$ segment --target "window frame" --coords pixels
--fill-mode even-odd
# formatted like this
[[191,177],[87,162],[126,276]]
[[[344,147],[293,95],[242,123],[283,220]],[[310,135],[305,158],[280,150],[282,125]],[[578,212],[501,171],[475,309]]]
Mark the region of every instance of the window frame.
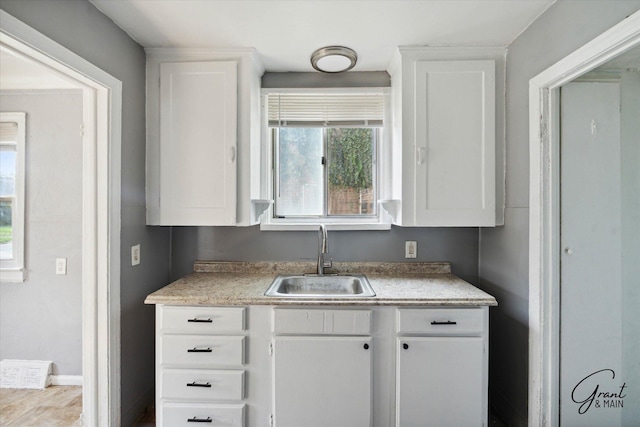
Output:
[[[390,115],[390,87],[377,88],[270,88],[261,90],[262,122],[262,169],[261,173],[262,189],[271,203],[268,209],[262,214],[260,222],[260,229],[264,231],[311,230],[316,230],[319,223],[325,224],[329,230],[389,230],[391,226],[391,218],[380,205],[381,196],[390,184],[383,180],[383,159],[380,154],[385,152],[384,147],[390,143],[391,126],[387,119]],[[384,124],[376,131],[377,137],[374,143],[373,168],[375,206],[376,215],[338,215],[327,216],[327,169],[324,167],[324,215],[315,217],[292,216],[281,218],[275,217],[276,159],[277,152],[268,119],[268,95],[279,93],[299,93],[356,94],[371,93],[384,95]],[[327,156],[326,139],[323,135],[323,149]],[[360,127],[356,125],[344,127]],[[330,128],[339,126],[326,126]]]
[[16,141],[14,143],[4,142],[0,142],[0,145],[7,146],[11,145],[15,146],[16,155],[15,186],[15,195],[12,197],[2,197],[3,200],[12,200],[12,232],[13,258],[5,260],[0,260],[0,282],[24,282],[26,276],[25,263],[25,179],[26,113],[22,112],[2,112],[0,115],[0,122],[17,123],[17,129]]

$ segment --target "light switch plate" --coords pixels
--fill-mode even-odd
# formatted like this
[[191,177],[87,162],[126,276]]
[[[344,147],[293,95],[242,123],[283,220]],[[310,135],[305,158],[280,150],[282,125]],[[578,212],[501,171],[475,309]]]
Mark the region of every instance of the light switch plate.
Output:
[[140,244],[138,244],[131,247],[131,264],[132,266],[136,266],[140,264],[141,260],[141,251]]
[[66,275],[67,273],[67,259],[65,258],[56,258],[56,275]]

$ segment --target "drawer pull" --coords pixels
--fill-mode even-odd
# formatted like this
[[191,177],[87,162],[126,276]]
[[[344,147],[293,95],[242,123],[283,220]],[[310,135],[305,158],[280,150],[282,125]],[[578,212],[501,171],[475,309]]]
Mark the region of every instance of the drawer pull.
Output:
[[186,350],[188,351],[186,352],[193,353],[211,353],[213,349],[209,348],[197,348],[195,347],[191,349]]
[[201,423],[211,423],[214,421],[209,417],[205,418],[207,419],[194,417],[192,418],[187,419],[188,422]]
[[202,319],[194,318],[192,319],[188,319],[187,321],[191,323],[211,323],[213,322],[211,318],[206,319]]
[[431,325],[455,325],[458,323],[454,321],[433,321],[432,320]]
[[194,381],[194,382],[185,384],[188,387],[199,387],[210,388],[212,387],[211,383],[207,382],[206,384],[200,383],[198,383]]
[[409,347],[410,346],[406,343],[403,343],[403,349],[407,350]]

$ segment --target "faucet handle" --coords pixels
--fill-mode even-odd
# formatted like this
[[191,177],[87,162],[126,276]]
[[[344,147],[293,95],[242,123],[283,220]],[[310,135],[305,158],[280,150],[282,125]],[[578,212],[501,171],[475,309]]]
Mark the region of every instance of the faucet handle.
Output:
[[324,260],[323,258],[323,268],[332,268],[332,258],[329,258],[329,260]]

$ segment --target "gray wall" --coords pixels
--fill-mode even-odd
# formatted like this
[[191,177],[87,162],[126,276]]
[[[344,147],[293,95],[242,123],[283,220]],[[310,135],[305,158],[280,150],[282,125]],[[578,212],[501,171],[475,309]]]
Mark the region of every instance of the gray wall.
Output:
[[[394,227],[388,231],[329,231],[329,252],[334,261],[451,261],[453,273],[471,282],[477,282],[478,236],[478,228],[408,228]],[[178,278],[191,271],[193,260],[282,261],[313,261],[317,260],[318,233],[314,231],[260,231],[258,226],[244,228],[228,227],[174,227],[172,233],[172,278]],[[418,244],[417,259],[413,260],[404,260],[404,240],[415,240]]]
[[[169,229],[145,226],[145,54],[143,49],[109,19],[86,0],[3,0],[0,6],[5,11],[84,58],[123,82],[122,145],[121,282],[121,377],[122,425],[129,426],[148,404],[153,403],[154,375],[154,308],[143,304],[146,295],[168,283],[169,265]],[[141,266],[130,267],[130,246],[141,243]]]
[[480,236],[479,278],[481,287],[495,296],[500,305],[491,310],[490,361],[490,383],[492,404],[512,426],[526,425],[527,416],[528,362],[528,259],[529,171],[528,82],[533,77],[616,24],[640,8],[640,1],[574,1],[560,0],[551,7],[509,46],[507,61],[507,118],[506,150],[507,162],[505,227],[493,229],[481,229]]
[[[82,139],[80,132],[82,121],[82,92],[77,91],[40,91],[0,92],[0,112],[26,112],[26,181],[25,238],[27,278],[24,283],[1,283],[0,288],[0,359],[52,360],[54,375],[82,375],[82,276],[81,272],[82,260]],[[55,258],[67,258],[67,275],[55,275]]]

